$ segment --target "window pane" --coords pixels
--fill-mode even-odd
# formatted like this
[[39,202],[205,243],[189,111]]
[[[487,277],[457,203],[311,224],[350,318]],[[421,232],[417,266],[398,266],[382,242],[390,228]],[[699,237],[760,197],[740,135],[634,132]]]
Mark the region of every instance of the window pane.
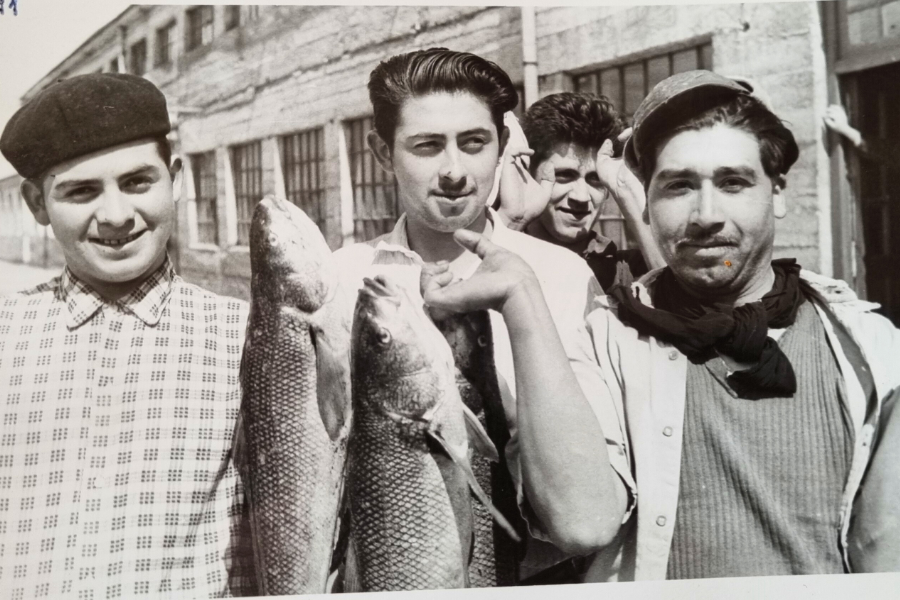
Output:
[[619,68],[606,69],[600,72],[599,80],[600,86],[598,92],[608,98],[618,110],[622,110],[623,102]]
[[673,54],[673,73],[678,73],[698,69],[699,67],[697,59],[697,48],[692,48],[690,49],[679,52]]
[[647,75],[648,79],[647,86],[647,91],[652,90],[655,85],[671,75],[670,68],[670,55],[664,55],[652,58],[647,61]]
[[393,177],[384,172],[376,162],[365,144],[365,135],[372,127],[372,117],[346,122],[348,153],[350,160],[354,202],[354,231],[357,242],[367,240],[390,231],[399,215],[396,200],[396,184]]
[[629,65],[624,68],[625,104],[624,112],[629,115],[633,114],[645,96],[644,63],[638,63]]
[[713,70],[713,47],[711,43],[707,43],[700,47],[701,57],[701,61],[700,68],[709,70]]
[[597,84],[597,77],[595,73],[590,73],[590,74],[579,76],[575,78],[575,91],[579,92],[594,93],[598,93]]

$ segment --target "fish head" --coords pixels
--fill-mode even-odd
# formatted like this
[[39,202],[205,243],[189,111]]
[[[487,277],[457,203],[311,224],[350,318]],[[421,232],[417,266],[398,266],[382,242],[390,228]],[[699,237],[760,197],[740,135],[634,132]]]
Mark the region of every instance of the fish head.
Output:
[[[414,300],[407,291],[380,274],[372,279],[366,278],[359,293],[352,326],[354,385],[369,390],[401,390],[401,393],[371,394],[378,397],[382,409],[411,418],[419,418],[439,401],[443,387],[449,382],[454,385],[452,377],[453,359],[448,345],[426,314],[421,299]],[[404,390],[416,389],[416,393],[403,393]]]
[[337,285],[337,276],[332,264],[331,252],[318,227],[300,208],[285,200],[267,196],[258,203],[254,211],[250,229],[250,253],[253,295],[266,297],[276,304],[287,304],[307,313],[313,313],[329,300]]

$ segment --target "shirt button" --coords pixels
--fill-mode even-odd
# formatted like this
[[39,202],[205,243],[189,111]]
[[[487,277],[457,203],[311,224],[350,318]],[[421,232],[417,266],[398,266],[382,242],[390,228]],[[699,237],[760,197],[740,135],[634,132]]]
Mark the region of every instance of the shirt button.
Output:
[[671,437],[673,433],[673,429],[668,426],[663,429],[663,435],[667,437]]
[[678,357],[678,351],[676,350],[671,350],[668,355],[669,359],[675,361]]
[[661,527],[665,526],[667,521],[665,516],[659,516],[656,520],[656,524]]

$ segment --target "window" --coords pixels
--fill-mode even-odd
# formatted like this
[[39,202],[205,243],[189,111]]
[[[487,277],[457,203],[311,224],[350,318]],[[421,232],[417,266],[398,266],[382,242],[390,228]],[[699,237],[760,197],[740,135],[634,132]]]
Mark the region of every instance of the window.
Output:
[[191,161],[194,182],[197,232],[197,243],[218,244],[217,192],[216,169],[216,159],[215,152],[209,152],[201,154],[193,155]]
[[211,42],[213,37],[213,6],[198,6],[187,11],[187,35],[186,42],[187,50],[191,50]]
[[256,204],[262,197],[262,170],[261,159],[262,153],[261,142],[257,141],[231,148],[231,165],[234,184],[237,213],[237,244],[246,247],[249,243],[249,233],[252,214]]
[[[601,94],[607,97],[624,116],[631,117],[637,108],[652,88],[661,81],[674,74],[695,69],[712,69],[712,45],[708,42],[679,50],[607,67],[592,72],[577,76],[574,82],[576,91]],[[603,205],[599,219],[601,233],[615,242],[620,249],[635,247],[636,243],[626,226],[622,215],[614,201],[608,200]]]
[[175,23],[172,22],[163,27],[156,30],[156,56],[155,63],[157,66],[168,65],[174,60]]
[[110,61],[109,66],[109,72],[114,73],[119,73],[118,58],[117,56]]
[[575,77],[575,91],[601,94],[607,97],[622,114],[631,116],[644,98],[657,83],[674,74],[695,69],[712,69],[712,46],[710,42],[638,60],[608,67]]
[[225,13],[224,17],[225,23],[225,31],[229,31],[237,27],[241,24],[240,16],[241,7],[238,5],[230,5],[225,7]]
[[132,45],[130,53],[130,73],[137,75],[142,75],[146,72],[147,52],[147,48],[146,39],[141,39],[140,41]]
[[280,139],[282,164],[287,198],[303,210],[319,227],[324,232],[325,219],[324,160],[325,154],[323,129],[319,128],[283,137]]
[[354,215],[354,235],[357,242],[371,239],[391,230],[399,216],[397,185],[392,175],[382,170],[369,150],[365,141],[366,134],[373,128],[372,116],[347,122],[346,127],[348,155],[353,193]]

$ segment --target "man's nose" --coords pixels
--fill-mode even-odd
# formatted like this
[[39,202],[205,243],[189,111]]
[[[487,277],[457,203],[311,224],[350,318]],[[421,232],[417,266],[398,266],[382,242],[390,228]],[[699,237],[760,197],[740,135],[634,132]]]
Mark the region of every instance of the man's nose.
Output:
[[134,216],[134,209],[132,204],[126,195],[118,189],[105,189],[100,198],[100,205],[96,213],[96,218],[99,224],[114,227],[123,227],[133,220]]
[[703,229],[707,229],[714,228],[723,224],[724,220],[724,216],[720,209],[718,194],[716,189],[712,182],[703,182],[698,192],[695,206],[691,219],[693,224]]
[[454,147],[447,147],[443,154],[443,160],[439,170],[440,185],[444,189],[462,189],[466,183],[466,173],[461,158],[462,158],[458,149]]
[[572,183],[567,196],[570,203],[586,204],[591,202],[591,195],[586,182],[582,177]]

